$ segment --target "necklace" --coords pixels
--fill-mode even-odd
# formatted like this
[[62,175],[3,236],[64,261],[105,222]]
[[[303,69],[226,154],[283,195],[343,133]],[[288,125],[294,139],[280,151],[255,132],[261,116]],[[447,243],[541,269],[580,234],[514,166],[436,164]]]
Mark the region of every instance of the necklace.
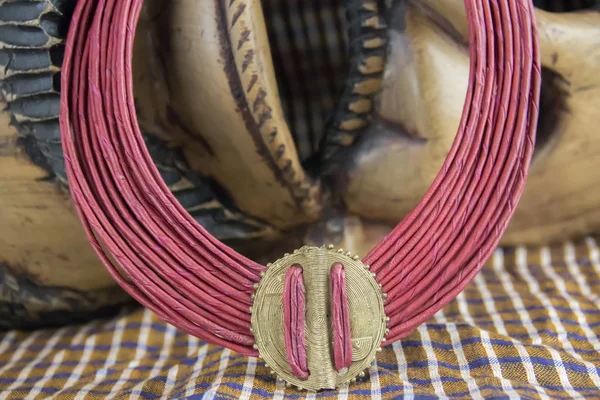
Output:
[[362,376],[381,346],[403,338],[455,297],[474,277],[497,245],[522,193],[534,146],[540,86],[540,63],[533,9],[529,0],[464,0],[469,24],[471,70],[464,110],[456,139],[439,174],[418,206],[362,260],[340,249],[305,247],[266,266],[253,262],[212,237],[183,208],[165,186],[146,149],[136,121],[131,77],[133,36],[143,0],[80,0],[73,16],[66,45],[62,76],[61,127],[64,154],[72,198],[89,240],[108,271],[129,294],[161,318],[192,335],[249,356],[261,356],[279,377],[301,388],[312,390],[333,388]]

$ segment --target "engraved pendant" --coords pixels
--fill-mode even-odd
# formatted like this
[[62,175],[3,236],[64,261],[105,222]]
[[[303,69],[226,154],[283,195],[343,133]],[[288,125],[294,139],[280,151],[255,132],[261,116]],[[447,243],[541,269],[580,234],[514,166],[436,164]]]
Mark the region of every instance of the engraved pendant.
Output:
[[[385,297],[372,273],[357,257],[352,258],[350,253],[330,248],[306,246],[272,263],[264,274],[257,288],[252,309],[252,327],[256,342],[256,346],[260,355],[279,378],[299,388],[314,391],[336,388],[343,384],[355,381],[357,377],[364,377],[364,370],[370,366],[385,339],[387,320],[384,310],[384,301]],[[284,335],[284,322],[283,297],[285,276],[289,268],[294,265],[302,266],[305,291],[305,343],[309,377],[302,380],[293,374],[287,356]],[[337,372],[334,366],[332,329],[331,270],[336,263],[341,263],[345,272],[347,300],[352,349],[352,362],[350,367]]]

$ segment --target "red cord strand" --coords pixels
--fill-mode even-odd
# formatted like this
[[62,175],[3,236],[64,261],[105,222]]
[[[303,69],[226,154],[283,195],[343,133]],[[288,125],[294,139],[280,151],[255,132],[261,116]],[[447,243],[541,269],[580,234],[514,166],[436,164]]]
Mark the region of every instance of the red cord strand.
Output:
[[331,309],[334,364],[335,368],[338,372],[350,367],[352,363],[352,353],[351,330],[349,311],[349,305],[346,288],[346,277],[344,268],[341,263],[335,263],[331,272]]
[[[132,50],[135,30],[143,0],[79,0],[70,25],[62,71],[61,112],[61,134],[70,188],[75,205],[87,235],[96,252],[114,279],[137,300],[166,321],[204,340],[227,347],[246,355],[256,355],[250,324],[251,293],[264,267],[242,256],[213,237],[188,214],[166,187],[146,148],[138,126],[135,112],[132,79]],[[531,0],[465,0],[469,25],[471,69],[463,114],[455,141],[440,172],[420,203],[365,259],[388,295],[385,312],[390,317],[388,343],[404,337],[455,297],[479,271],[498,243],[522,193],[534,146],[541,78],[537,36]],[[347,365],[347,355],[340,351],[340,365]]]
[[288,270],[285,277],[283,297],[284,329],[284,338],[287,356],[293,374],[300,379],[305,379],[309,377],[310,373],[308,367],[308,362],[306,348],[305,330],[306,326],[306,305],[305,288],[303,278],[303,268],[299,265],[293,265]]

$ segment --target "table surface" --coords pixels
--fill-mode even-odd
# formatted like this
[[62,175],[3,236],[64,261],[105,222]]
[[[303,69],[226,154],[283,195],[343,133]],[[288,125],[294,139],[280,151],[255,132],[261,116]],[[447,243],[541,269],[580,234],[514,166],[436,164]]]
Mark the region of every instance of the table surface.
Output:
[[204,343],[162,322],[150,312],[142,309],[128,309],[112,319],[96,321],[85,325],[31,333],[9,332],[0,336],[0,399],[101,399],[212,398],[219,399],[380,398],[438,398],[446,396],[454,398],[600,398],[600,254],[595,237],[576,243],[565,243],[549,248],[534,249],[518,248],[497,251],[484,269],[459,297],[407,338],[388,347],[380,354],[365,380],[339,391],[323,392],[313,396],[288,388],[273,379],[262,361]]

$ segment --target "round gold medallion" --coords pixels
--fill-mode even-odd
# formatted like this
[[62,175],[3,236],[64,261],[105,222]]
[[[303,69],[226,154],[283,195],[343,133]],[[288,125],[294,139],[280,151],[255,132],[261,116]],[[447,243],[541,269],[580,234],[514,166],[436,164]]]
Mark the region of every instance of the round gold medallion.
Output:
[[[266,363],[281,379],[302,389],[312,390],[333,389],[362,375],[375,359],[376,354],[385,338],[387,320],[384,310],[384,295],[374,277],[360,259],[331,248],[304,247],[290,255],[286,255],[269,266],[257,288],[252,309],[252,327],[259,353]],[[297,378],[292,372],[287,356],[284,335],[283,293],[286,273],[292,265],[300,265],[303,270],[303,279],[305,290],[305,334],[306,352],[309,375],[306,379]],[[337,372],[334,366],[331,309],[331,269],[337,263],[341,263],[345,271],[346,287],[352,349],[352,363],[349,367]]]

